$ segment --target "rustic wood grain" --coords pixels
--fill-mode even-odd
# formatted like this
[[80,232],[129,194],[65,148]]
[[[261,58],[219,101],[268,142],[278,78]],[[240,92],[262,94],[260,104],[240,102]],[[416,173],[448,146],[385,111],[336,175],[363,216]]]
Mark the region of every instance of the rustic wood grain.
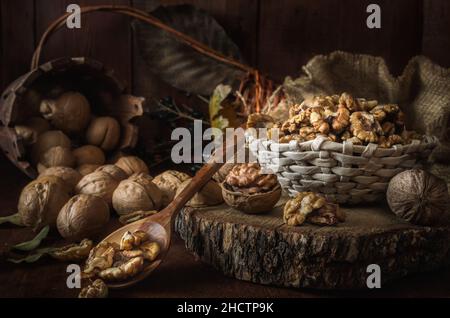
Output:
[[258,67],[279,80],[288,75],[295,76],[299,74],[301,66],[316,54],[325,54],[337,50],[344,50],[357,53],[364,53],[382,56],[386,61],[392,72],[398,75],[403,69],[410,57],[420,53],[421,43],[421,0],[402,0],[392,1],[382,0],[376,2],[381,6],[382,15],[381,19],[382,29],[368,29],[366,25],[367,14],[366,9],[367,5],[373,2],[368,0],[294,0],[286,1],[268,0],[261,2],[261,11],[259,29]]
[[187,248],[201,259],[231,277],[262,284],[302,288],[335,289],[343,289],[366,288],[367,266],[371,264],[379,264],[382,273],[382,285],[414,273],[434,270],[450,266],[450,228],[438,227],[434,228],[414,226],[396,217],[384,205],[347,208],[342,208],[346,215],[346,221],[334,227],[323,227],[306,224],[299,227],[291,227],[284,224],[282,218],[283,203],[279,202],[278,207],[267,214],[259,215],[248,215],[223,205],[205,208],[185,208],[180,214],[176,223],[176,229],[185,242]]
[[29,66],[34,48],[34,0],[10,1],[0,1],[1,13],[1,40],[0,44],[1,64],[0,70],[1,76],[1,90],[5,89],[7,85],[21,75],[26,74],[29,70]]
[[444,67],[450,67],[450,2],[442,0],[438,1],[424,0],[424,10],[423,43],[422,41],[423,49],[422,53],[426,56],[430,57],[433,61]]
[[[44,48],[41,62],[43,62],[60,57],[67,56],[71,57],[78,56],[90,57],[100,61],[107,66],[113,69],[119,78],[130,86],[132,79],[131,56],[131,36],[130,21],[128,17],[111,13],[102,13],[92,13],[81,18],[81,29],[70,29],[64,28],[53,35]],[[65,13],[68,5],[74,2],[70,0],[40,1],[36,7],[36,28],[38,39],[42,35],[45,30],[53,20]],[[79,5],[93,5],[106,4],[129,5],[129,0],[83,0],[75,2]]]

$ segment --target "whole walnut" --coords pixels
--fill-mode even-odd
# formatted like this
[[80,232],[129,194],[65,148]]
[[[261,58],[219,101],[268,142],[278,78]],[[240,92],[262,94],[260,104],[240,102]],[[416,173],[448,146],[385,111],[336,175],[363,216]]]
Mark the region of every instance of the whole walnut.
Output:
[[56,224],[56,220],[59,212],[66,202],[70,199],[69,190],[66,184],[60,178],[53,176],[46,176],[30,182],[21,192],[18,205],[18,213],[23,224],[32,228],[38,230],[47,225],[54,227]]
[[71,147],[71,142],[69,138],[61,131],[56,130],[52,130],[43,133],[37,137],[37,141],[33,144],[31,154],[32,163],[37,164],[40,160],[42,155],[48,150],[53,147],[60,146],[60,147],[69,148]]
[[56,167],[51,167],[47,169],[46,169],[41,173],[40,174],[38,178],[41,178],[47,176],[55,176],[60,178],[69,185],[70,189],[73,190],[80,180],[81,180],[82,176],[78,171],[74,169],[69,167],[64,167],[58,166]]
[[85,129],[89,122],[91,114],[89,102],[87,100],[82,94],[75,92],[68,92],[63,94],[58,98],[54,100],[42,100],[40,107],[40,111],[43,117],[51,122],[52,125],[70,135],[76,134],[81,132]]
[[413,224],[424,225],[433,225],[446,224],[450,222],[449,207],[449,203],[450,199],[446,182],[432,174],[419,169],[403,171],[391,179],[386,194],[388,203],[392,211],[398,216]]
[[14,128],[15,132],[17,135],[19,140],[21,140],[24,144],[24,145],[28,146],[36,142],[37,138],[38,135],[37,135],[36,131],[27,126],[21,125],[16,125]]
[[115,165],[112,164],[106,165],[101,166],[94,171],[99,171],[104,172],[109,174],[114,178],[119,181],[119,182],[128,178],[128,176],[122,169]]
[[57,146],[49,149],[42,155],[39,163],[48,168],[51,167],[61,166],[66,167],[73,167],[75,164],[75,158],[70,149],[65,147]]
[[125,157],[121,157],[115,164],[117,166],[121,168],[129,176],[130,176],[136,173],[144,173],[149,174],[149,170],[147,166],[144,161],[143,161],[139,158],[135,156],[129,156]]
[[275,174],[262,174],[259,164],[255,163],[247,163],[245,164],[238,164],[233,167],[222,184],[222,194],[225,201],[228,205],[236,209],[249,214],[256,214],[270,211],[280,199],[282,191]]
[[98,147],[90,145],[86,145],[73,150],[73,154],[76,159],[76,165],[79,166],[86,164],[104,165],[105,161],[105,156],[102,150]]
[[[222,192],[220,187],[215,181],[211,180],[205,185],[201,188],[199,192],[196,193],[186,205],[190,207],[197,207],[214,206],[220,204],[224,201],[222,196]],[[179,195],[188,185],[191,181],[191,178],[182,183],[179,187],[177,191],[176,195]]]
[[120,137],[120,126],[117,120],[111,117],[99,117],[92,120],[87,130],[86,135],[86,139],[89,144],[98,146],[104,150],[108,151],[112,150],[117,147]]
[[35,131],[36,135],[38,136],[45,132],[50,130],[51,127],[48,121],[41,117],[32,117],[27,120],[26,120],[24,125]]
[[158,187],[162,193],[162,206],[166,206],[173,200],[178,189],[182,183],[191,178],[188,174],[181,172],[173,170],[169,170],[160,174],[153,179],[153,181]]
[[85,164],[78,167],[77,166],[77,171],[83,176],[85,176],[94,172],[101,166],[96,164]]
[[119,182],[115,179],[109,174],[104,172],[94,172],[87,175],[82,178],[75,188],[76,194],[88,194],[98,196],[104,199],[106,203],[110,206],[112,205],[112,198],[114,190],[119,186]]
[[110,213],[108,205],[102,198],[91,195],[81,194],[73,197],[63,206],[57,218],[57,227],[58,231],[62,237],[71,241],[79,241],[86,238],[91,238],[99,233],[104,226],[108,223],[110,217]]
[[127,179],[120,182],[119,186],[115,190],[112,197],[112,203],[115,210],[120,216],[142,210],[146,211],[149,210],[157,210],[161,207],[162,199],[162,194],[158,187],[152,182],[153,178],[147,174],[143,173],[136,173]]

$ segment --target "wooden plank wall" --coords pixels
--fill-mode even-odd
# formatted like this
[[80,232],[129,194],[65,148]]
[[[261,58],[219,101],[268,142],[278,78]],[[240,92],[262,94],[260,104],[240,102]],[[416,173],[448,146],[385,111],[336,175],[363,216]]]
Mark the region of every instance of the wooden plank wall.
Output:
[[[224,27],[241,49],[247,62],[280,80],[287,75],[298,75],[301,67],[315,54],[325,54],[337,49],[379,55],[385,58],[394,74],[399,74],[411,56],[423,53],[443,66],[450,67],[450,4],[447,0],[259,0],[162,0],[163,4],[191,3],[210,12]],[[35,44],[49,23],[64,12],[68,3],[78,3],[82,5],[102,4],[109,3],[153,7],[157,1],[129,0],[1,0],[0,5],[0,52],[1,56],[0,75],[0,86],[3,90],[7,84],[27,71]],[[49,42],[44,49],[42,61],[66,55],[90,56],[101,61],[115,69],[119,76],[131,86],[139,80],[138,76],[135,50],[128,18],[104,13],[97,13],[82,19],[82,30],[60,30]],[[369,3],[378,3],[382,9],[382,29],[370,30],[365,27],[366,7]]]

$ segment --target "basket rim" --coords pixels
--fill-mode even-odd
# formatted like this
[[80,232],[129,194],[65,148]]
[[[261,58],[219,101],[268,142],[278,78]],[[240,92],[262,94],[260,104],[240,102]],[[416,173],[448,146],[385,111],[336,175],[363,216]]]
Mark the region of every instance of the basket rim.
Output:
[[309,141],[301,142],[294,140],[287,143],[280,143],[267,138],[256,138],[251,134],[246,134],[248,144],[257,143],[263,146],[264,150],[269,150],[275,152],[284,152],[288,151],[293,152],[316,151],[331,151],[352,154],[358,154],[368,156],[375,154],[382,157],[389,156],[398,153],[412,153],[420,151],[424,149],[433,149],[439,144],[439,140],[436,136],[424,135],[423,136],[422,140],[414,139],[411,143],[403,145],[402,144],[394,145],[389,148],[381,148],[378,144],[372,143],[365,145],[355,145],[349,141],[337,142],[328,140],[325,136],[319,135],[314,139]]

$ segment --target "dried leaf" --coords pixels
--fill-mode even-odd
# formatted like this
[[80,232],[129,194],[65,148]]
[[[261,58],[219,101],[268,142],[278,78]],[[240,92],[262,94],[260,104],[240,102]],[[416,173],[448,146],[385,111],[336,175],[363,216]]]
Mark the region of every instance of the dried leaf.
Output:
[[[240,78],[244,77],[244,72],[238,69],[201,54],[192,48],[176,39],[167,32],[139,21],[133,21],[133,27],[140,52],[149,70],[159,76],[165,81],[176,88],[197,94],[206,95],[211,95],[215,87],[219,84],[237,85]],[[222,27],[207,13],[190,5],[177,5],[156,8],[151,14],[175,29],[188,35],[217,51],[236,60],[241,61],[241,55],[238,48],[229,38]]]
[[229,126],[229,122],[227,118],[222,116],[221,112],[223,108],[221,104],[226,98],[230,93],[232,89],[230,86],[226,85],[219,84],[215,89],[213,94],[210,99],[209,106],[210,121],[213,128],[223,129]]
[[80,244],[72,244],[62,247],[47,247],[38,249],[34,252],[22,258],[14,259],[11,258],[7,260],[17,264],[22,263],[33,263],[37,261],[45,255],[49,255],[54,258],[61,261],[80,261],[86,258],[93,246],[93,242],[85,238]]

